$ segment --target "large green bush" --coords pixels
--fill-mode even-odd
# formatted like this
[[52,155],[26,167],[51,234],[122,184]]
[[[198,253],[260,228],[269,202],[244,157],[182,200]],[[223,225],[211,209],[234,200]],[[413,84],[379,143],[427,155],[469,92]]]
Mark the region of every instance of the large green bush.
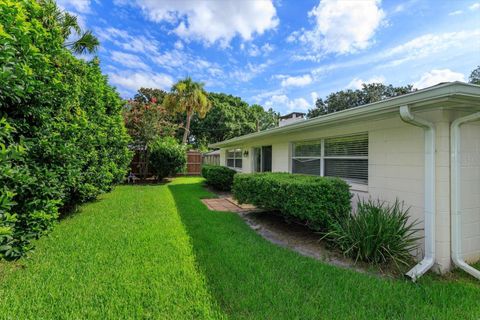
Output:
[[411,252],[417,248],[419,238],[415,237],[416,229],[416,221],[409,221],[408,209],[405,209],[402,204],[398,201],[391,205],[378,201],[367,200],[369,201],[359,201],[357,211],[345,217],[330,226],[330,230],[325,236],[334,246],[339,248],[344,254],[358,261],[362,261],[377,264],[394,263],[397,267],[401,265],[408,265],[412,258]]
[[31,239],[39,237],[51,227],[59,212],[83,202],[93,199],[99,194],[110,190],[113,184],[123,179],[131,157],[127,147],[129,138],[124,127],[121,114],[122,102],[115,89],[108,85],[107,79],[101,72],[97,59],[87,62],[74,56],[65,46],[65,26],[61,24],[61,13],[53,2],[45,0],[0,0],[0,113],[13,129],[4,129],[3,145],[20,146],[24,150],[16,157],[2,160],[0,182],[2,188],[2,216],[7,211],[16,217],[13,226],[3,218],[0,226],[12,229],[12,248],[0,246],[0,254],[10,259],[18,258],[31,248]]
[[233,194],[240,203],[249,203],[265,209],[278,211],[285,217],[305,222],[310,227],[316,230],[326,230],[329,225],[349,215],[351,210],[351,197],[348,184],[339,178],[319,177],[285,173],[255,173],[253,174],[238,174],[234,176]]
[[217,190],[224,191],[228,191],[232,188],[234,175],[237,173],[235,170],[222,166],[208,165],[203,165],[201,171],[202,175],[206,180],[207,185],[212,187]]
[[163,138],[159,138],[148,146],[148,156],[149,166],[156,176],[157,176],[158,181],[182,171],[185,167],[186,163],[186,152],[185,147],[177,142],[177,140],[172,137],[167,137]]

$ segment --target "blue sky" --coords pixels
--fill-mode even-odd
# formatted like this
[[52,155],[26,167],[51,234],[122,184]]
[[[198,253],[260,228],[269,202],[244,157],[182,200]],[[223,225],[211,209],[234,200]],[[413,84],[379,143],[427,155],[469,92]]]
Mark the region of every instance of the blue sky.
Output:
[[154,87],[168,90],[173,83],[186,76],[204,82],[208,91],[231,93],[251,103],[257,103],[283,113],[294,111],[305,111],[313,106],[316,97],[323,97],[332,92],[348,88],[357,88],[364,82],[380,82],[396,85],[412,84],[419,89],[445,81],[468,80],[468,75],[480,62],[480,1],[442,1],[412,0],[403,1],[353,0],[290,1],[284,0],[79,0],[58,0],[61,7],[77,15],[82,26],[93,31],[102,43],[98,52],[102,69],[124,98],[132,97],[139,87]]

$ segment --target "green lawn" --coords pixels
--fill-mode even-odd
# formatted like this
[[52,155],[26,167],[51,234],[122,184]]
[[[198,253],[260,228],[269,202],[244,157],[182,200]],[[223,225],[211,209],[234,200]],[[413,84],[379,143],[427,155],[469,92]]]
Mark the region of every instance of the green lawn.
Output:
[[30,258],[16,265],[4,263],[0,266],[0,319],[55,318],[71,318],[106,319],[110,318],[197,319],[227,318],[233,319],[480,319],[480,285],[466,277],[457,277],[453,280],[440,280],[434,276],[425,276],[416,284],[402,280],[388,280],[328,265],[272,244],[257,235],[236,214],[209,211],[198,199],[211,195],[201,187],[201,180],[197,178],[180,178],[170,184],[159,186],[120,186],[97,202],[84,206],[81,212],[61,222],[51,236],[40,240],[36,251]]

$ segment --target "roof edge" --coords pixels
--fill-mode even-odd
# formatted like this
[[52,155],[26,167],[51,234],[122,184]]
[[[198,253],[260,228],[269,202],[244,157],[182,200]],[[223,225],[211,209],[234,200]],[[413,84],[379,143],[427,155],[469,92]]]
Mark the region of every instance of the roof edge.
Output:
[[381,113],[387,113],[393,111],[402,105],[409,105],[422,103],[422,106],[428,105],[428,101],[432,101],[453,96],[461,96],[478,98],[480,103],[480,86],[457,81],[440,84],[403,95],[368,104],[340,111],[287,125],[245,135],[215,143],[209,144],[209,148],[220,148],[230,146],[233,144],[241,143],[255,138],[284,133],[314,126],[327,124],[334,121],[345,120],[353,117],[373,115]]

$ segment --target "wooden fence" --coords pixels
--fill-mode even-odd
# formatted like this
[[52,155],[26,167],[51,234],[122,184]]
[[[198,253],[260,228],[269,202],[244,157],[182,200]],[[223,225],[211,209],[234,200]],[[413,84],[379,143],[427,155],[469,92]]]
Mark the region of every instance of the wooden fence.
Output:
[[[134,174],[136,178],[145,179],[151,178],[154,174],[148,166],[148,163],[145,158],[146,158],[145,151],[143,150],[135,150],[134,156],[131,163],[130,168],[130,172]],[[186,170],[178,175],[201,175],[201,170],[203,159],[202,153],[195,150],[191,150],[187,152],[187,161],[186,166]]]
[[201,173],[202,159],[202,153],[198,151],[194,150],[191,150],[187,152],[187,163],[185,175],[200,175]]

